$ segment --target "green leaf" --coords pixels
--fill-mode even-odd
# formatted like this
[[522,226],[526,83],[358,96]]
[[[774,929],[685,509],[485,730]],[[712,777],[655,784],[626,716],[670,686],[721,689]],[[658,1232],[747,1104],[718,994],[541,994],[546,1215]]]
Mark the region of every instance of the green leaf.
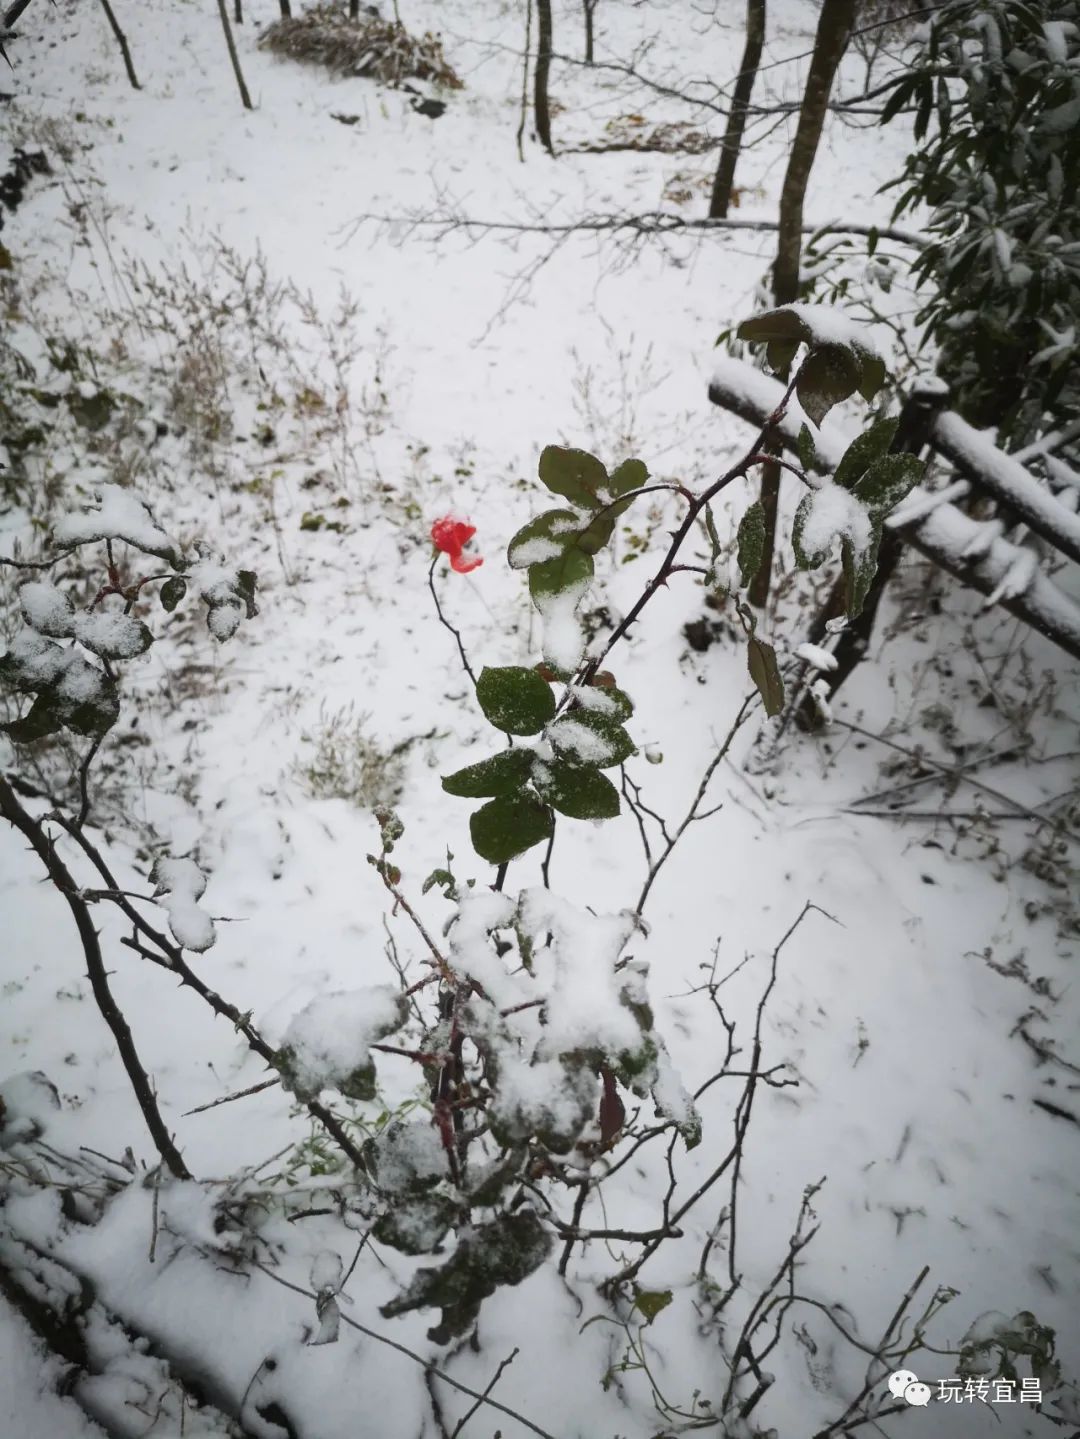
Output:
[[710,504],[705,506],[705,522],[711,548],[711,562],[714,566],[721,553],[721,546]]
[[533,751],[514,747],[488,759],[462,769],[442,779],[443,790],[450,794],[468,798],[500,796],[516,793],[528,783],[533,763]]
[[380,1243],[394,1248],[406,1254],[416,1255],[435,1251],[448,1231],[461,1217],[461,1207],[452,1197],[439,1193],[407,1196],[399,1203],[385,1211],[376,1221],[372,1230],[373,1237]]
[[887,454],[895,436],[899,421],[895,418],[887,418],[876,421],[869,430],[856,438],[848,448],[836,468],[833,478],[837,484],[846,489],[852,489],[873,461]]
[[453,892],[456,887],[454,876],[449,869],[437,868],[430,873],[423,882],[421,889],[421,894],[426,894],[437,885],[443,888],[446,897],[453,899]]
[[658,1291],[648,1291],[639,1289],[635,1286],[634,1306],[645,1318],[648,1323],[652,1323],[658,1315],[672,1303],[673,1295],[672,1290]]
[[928,76],[921,79],[918,86],[918,100],[915,120],[913,129],[916,142],[921,141],[926,133],[933,110],[934,102],[934,93],[932,80]]
[[484,668],[479,678],[476,689],[477,698],[488,721],[497,728],[513,735],[531,735],[539,733],[555,714],[555,698],[550,686],[534,670],[523,667]]
[[819,426],[831,408],[853,394],[859,386],[860,367],[852,351],[846,346],[831,344],[812,351],[800,368],[796,385],[796,393],[804,411],[814,424]]
[[529,566],[529,581],[530,593],[536,603],[545,597],[581,587],[592,578],[594,567],[591,556],[578,547],[567,549],[559,556]]
[[814,493],[803,496],[798,506],[794,517],[792,535],[792,546],[797,565],[801,569],[812,570],[820,567],[828,557],[829,550],[811,553],[805,550],[802,541],[803,530],[813,504]]
[[912,454],[887,454],[871,463],[854,487],[854,493],[869,509],[873,518],[882,518],[898,504],[922,478],[925,468],[924,462]]
[[543,800],[561,813],[575,819],[590,820],[615,818],[620,812],[620,797],[614,785],[596,769],[573,765],[557,760],[549,764],[538,765],[535,778],[536,786]]
[[881,534],[881,522],[875,522],[871,543],[857,556],[848,537],[841,538],[841,557],[846,589],[846,612],[849,619],[857,617],[862,609],[877,570],[877,560]]
[[551,837],[554,824],[552,813],[534,794],[527,792],[495,798],[475,812],[470,818],[470,830],[473,846],[479,856],[493,864],[505,863]]
[[187,590],[187,581],[183,576],[175,575],[167,579],[160,588],[159,597],[163,608],[168,612],[173,612],[185,597]]
[[762,697],[767,715],[774,716],[782,712],[784,704],[784,688],[773,647],[751,634],[748,638],[748,669],[754,683]]
[[814,437],[808,426],[804,424],[800,428],[796,446],[797,455],[804,471],[816,470],[819,466]]
[[1,728],[14,744],[29,744],[59,731],[63,726],[64,721],[55,694],[47,690],[36,698],[27,714],[9,723],[0,724]]
[[800,342],[795,340],[773,339],[767,344],[766,353],[767,363],[774,373],[786,376],[798,350]]
[[574,544],[581,525],[581,518],[574,510],[558,509],[545,512],[527,523],[512,537],[507,550],[507,559],[511,568],[520,569],[553,557],[566,547]]
[[258,610],[255,600],[255,596],[257,584],[257,576],[255,572],[247,570],[238,570],[236,573],[235,590],[242,600],[245,606],[247,620],[255,618],[258,614]]
[[891,95],[883,108],[880,119],[880,125],[887,124],[906,104],[912,95],[918,78],[914,76],[906,76],[897,83]]
[[577,547],[589,555],[595,555],[609,542],[618,519],[633,503],[634,496],[631,494],[599,511],[587,526],[579,532],[576,541]]
[[379,1308],[383,1318],[392,1318],[419,1308],[441,1307],[441,1324],[429,1331],[429,1336],[441,1344],[471,1328],[482,1302],[501,1286],[517,1286],[543,1263],[552,1248],[551,1236],[531,1209],[522,1209],[510,1214],[501,1214],[489,1223],[470,1226],[449,1258],[438,1268],[419,1268],[401,1294]]
[[887,372],[884,362],[880,357],[868,352],[859,352],[857,357],[861,364],[860,376],[857,387],[861,396],[868,404],[872,402],[884,383]]
[[576,709],[555,722],[548,730],[548,737],[559,755],[574,763],[603,769],[619,765],[636,752],[636,747],[622,724],[616,719],[594,710]]
[[617,718],[625,720],[631,717],[634,712],[634,704],[628,695],[621,689],[613,685],[607,686],[596,686],[600,693],[616,707],[615,714]]
[[738,561],[742,585],[746,586],[750,584],[759,570],[763,558],[766,534],[765,513],[763,504],[756,500],[745,512],[738,529]]
[[596,457],[585,451],[548,445],[542,452],[539,460],[538,472],[541,482],[552,492],[562,496],[581,509],[596,509],[602,504],[601,493],[609,483],[606,469]]
[[639,489],[647,482],[649,475],[646,465],[640,459],[632,458],[622,462],[609,476],[606,487],[608,493],[614,498],[619,498]]
[[782,307],[752,317],[740,323],[736,331],[738,338],[749,341],[770,341],[777,340],[791,342],[797,346],[799,342],[812,342],[813,334],[807,323],[793,310]]
[[117,407],[117,400],[107,391],[100,391],[87,397],[82,396],[78,388],[72,388],[67,397],[69,410],[78,424],[92,432],[100,431],[108,424]]

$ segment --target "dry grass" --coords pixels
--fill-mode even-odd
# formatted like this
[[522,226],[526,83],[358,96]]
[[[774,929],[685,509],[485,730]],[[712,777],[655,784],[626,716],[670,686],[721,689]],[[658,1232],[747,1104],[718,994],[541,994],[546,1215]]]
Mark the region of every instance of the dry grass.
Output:
[[304,63],[320,65],[337,75],[369,78],[395,88],[407,79],[427,80],[448,89],[462,89],[463,83],[444,58],[440,39],[428,33],[417,39],[399,23],[365,16],[352,21],[342,6],[323,2],[313,7],[300,16],[276,21],[265,30],[259,40],[260,46],[278,55]]

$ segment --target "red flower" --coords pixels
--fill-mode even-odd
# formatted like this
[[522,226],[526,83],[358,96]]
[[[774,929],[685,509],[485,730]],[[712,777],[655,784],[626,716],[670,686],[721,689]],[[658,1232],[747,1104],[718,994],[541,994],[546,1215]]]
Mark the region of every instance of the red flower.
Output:
[[483,564],[483,557],[465,554],[465,549],[476,533],[476,527],[450,516],[435,520],[431,528],[431,538],[437,550],[449,556],[452,569],[459,573],[466,574]]

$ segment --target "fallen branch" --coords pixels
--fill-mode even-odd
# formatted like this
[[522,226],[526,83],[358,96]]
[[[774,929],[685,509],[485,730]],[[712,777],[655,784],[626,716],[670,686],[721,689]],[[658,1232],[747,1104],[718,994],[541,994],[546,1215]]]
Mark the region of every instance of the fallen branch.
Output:
[[[558,224],[541,221],[490,220],[464,216],[392,215],[362,214],[347,227],[346,240],[351,239],[362,224],[405,225],[411,229],[436,230],[438,239],[457,231],[502,234],[534,234],[561,237],[577,234],[630,232],[642,236],[669,236],[683,233],[734,230],[772,232],[778,230],[777,222],[767,219],[686,217],[662,211],[653,211],[635,215],[599,213]],[[913,232],[852,222],[831,221],[818,225],[802,225],[802,232],[809,235],[848,234],[873,235],[922,249],[928,241]]]

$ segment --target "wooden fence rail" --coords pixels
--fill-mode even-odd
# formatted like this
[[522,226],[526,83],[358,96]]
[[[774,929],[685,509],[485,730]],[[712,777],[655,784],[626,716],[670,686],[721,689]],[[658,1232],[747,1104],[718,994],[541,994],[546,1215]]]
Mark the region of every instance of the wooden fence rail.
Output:
[[[1080,516],[1066,507],[1013,457],[1007,456],[947,408],[948,392],[937,380],[915,386],[902,411],[893,451],[919,453],[927,447],[948,461],[960,477],[943,491],[932,492],[918,486],[887,521],[875,579],[860,617],[842,633],[834,651],[838,669],[825,677],[833,694],[866,652],[881,597],[908,544],[965,585],[973,588],[1042,634],[1074,658],[1080,659],[1080,605],[1047,575],[1032,551],[1004,539],[1001,519],[976,520],[951,503],[972,489],[995,500],[1011,526],[1021,521],[1059,554],[1080,562]],[[721,357],[708,390],[710,401],[759,428],[777,407],[785,387],[740,359]],[[836,421],[827,421],[816,437],[816,469],[824,474],[832,473],[851,438]],[[829,620],[843,613],[843,586],[840,580],[811,628],[811,641],[820,643]],[[789,412],[775,429],[775,439],[794,454],[802,422]]]

